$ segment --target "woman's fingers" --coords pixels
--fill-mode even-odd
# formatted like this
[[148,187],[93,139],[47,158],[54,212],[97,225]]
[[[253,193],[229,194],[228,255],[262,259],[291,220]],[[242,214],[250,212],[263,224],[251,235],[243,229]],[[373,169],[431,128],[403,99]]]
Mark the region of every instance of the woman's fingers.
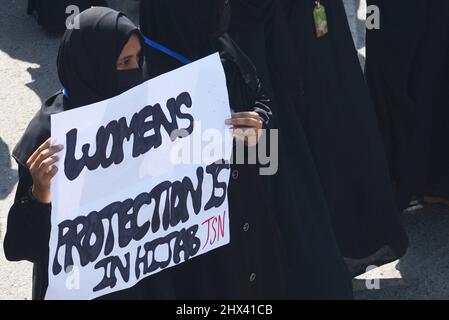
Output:
[[51,181],[58,171],[58,169],[55,164],[61,159],[55,154],[63,150],[63,145],[51,146],[51,138],[49,138],[39,147],[37,149],[27,161],[27,165],[30,171],[33,181],[33,194],[39,202],[50,203],[51,199],[50,191]]
[[60,145],[56,146],[53,146],[46,149],[40,152],[36,159],[32,165],[32,167],[39,168],[40,168],[41,163],[45,160],[51,157],[57,153],[61,151],[62,151],[63,147]]
[[50,168],[52,165],[59,161],[59,157],[57,156],[53,156],[49,158],[48,158],[41,162],[39,169],[43,171],[44,173],[48,173],[50,172],[52,168]]
[[255,137],[259,136],[258,130],[263,128],[263,122],[258,113],[256,112],[240,112],[232,114],[232,118],[225,121],[226,124],[232,126],[233,131],[232,133],[235,138],[239,140],[245,140],[250,137]]
[[260,119],[260,117],[258,113],[256,112],[237,112],[232,114],[232,118],[249,118]]
[[253,146],[257,145],[262,133],[261,129],[263,128],[263,122],[258,113],[254,112],[240,112],[232,114],[232,119],[226,120],[226,124],[232,126],[232,134],[235,139],[242,141],[249,146]]
[[263,123],[260,119],[252,118],[232,118],[234,119],[229,119],[224,122],[228,125],[231,125],[236,128],[241,127],[251,128],[260,129],[263,127]]
[[56,175],[58,171],[58,167],[54,166],[53,167],[48,173],[50,180]]
[[42,145],[38,147],[35,151],[30,157],[27,162],[28,169],[29,168],[30,168],[42,151],[43,151],[49,147],[50,147],[51,142],[51,138],[48,138]]
[[245,142],[249,146],[257,145],[261,135],[261,130],[259,130],[263,128],[263,122],[259,115],[255,112],[241,112],[232,114],[232,119],[226,120],[226,124],[232,126],[232,134],[235,139]]

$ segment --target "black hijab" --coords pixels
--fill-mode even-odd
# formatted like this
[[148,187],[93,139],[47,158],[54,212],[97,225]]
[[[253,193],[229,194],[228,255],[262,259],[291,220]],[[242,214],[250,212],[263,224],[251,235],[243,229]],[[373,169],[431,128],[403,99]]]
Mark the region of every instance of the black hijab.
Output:
[[[240,101],[241,97],[236,89],[237,81],[232,75],[243,78],[244,82],[243,86],[248,86],[252,92],[257,92],[261,85],[254,64],[227,33],[231,22],[231,6],[229,0],[191,0],[187,1],[169,0],[146,0],[141,2],[140,26],[143,34],[150,39],[185,57],[191,61],[197,60],[218,51],[222,60],[228,80],[232,85],[234,90],[229,91],[231,104],[236,107],[232,102]],[[145,53],[148,63],[147,70],[150,77],[154,77],[182,66],[181,62],[170,56],[151,47],[145,47]],[[260,112],[261,117],[268,123],[268,117],[272,112]],[[257,113],[262,110],[256,109]]]
[[26,162],[31,155],[50,135],[50,115],[78,107],[98,102],[112,97],[124,91],[120,83],[123,77],[128,77],[128,72],[133,70],[116,71],[116,62],[123,48],[133,33],[141,36],[137,26],[122,13],[105,7],[93,7],[79,14],[80,28],[67,30],[64,35],[58,54],[57,65],[59,78],[66,91],[66,97],[60,92],[49,98],[44,104],[32,120],[21,139],[13,151],[13,156],[19,164],[25,166]]
[[123,48],[133,33],[140,35],[136,25],[122,13],[103,7],[95,7],[80,13],[80,29],[68,30],[64,36],[59,50],[57,66],[59,78],[62,84],[67,91],[69,98],[69,108],[89,104],[110,98],[120,93],[118,72],[116,68],[116,62]]
[[[226,32],[229,26],[231,16],[229,2],[228,0],[191,0],[187,1],[171,0],[145,0],[141,2],[141,9],[140,24],[143,34],[150,39],[193,61],[200,59],[214,52],[213,41]],[[156,61],[166,60],[166,65],[171,64],[170,70],[181,66],[181,63],[170,57],[165,57],[159,52],[147,47],[147,60],[151,62],[152,56],[156,55]],[[166,72],[167,70],[158,70],[157,66],[152,66],[150,62],[149,67],[152,76]],[[190,22],[185,20],[190,18]]]

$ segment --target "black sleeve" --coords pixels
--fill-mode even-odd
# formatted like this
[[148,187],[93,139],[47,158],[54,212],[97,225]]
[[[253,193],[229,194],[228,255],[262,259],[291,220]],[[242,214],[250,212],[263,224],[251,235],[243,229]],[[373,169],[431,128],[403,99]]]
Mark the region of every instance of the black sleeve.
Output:
[[266,128],[269,124],[270,120],[272,116],[271,101],[266,95],[264,92],[263,87],[260,81],[258,81],[258,84],[255,99],[254,109],[253,111],[257,112],[262,119]]
[[[258,113],[264,123],[264,126],[267,127],[272,116],[271,105],[271,101],[265,93],[263,86],[254,69],[251,69],[251,72],[243,70],[234,59],[229,57],[229,53],[224,50],[221,54],[221,59],[225,72],[231,108],[234,107],[234,111],[240,112],[243,111],[253,111]],[[244,61],[248,59],[246,56],[239,56]],[[232,43],[232,39],[227,41]],[[223,43],[227,43],[225,40]]]
[[7,230],[4,241],[4,250],[6,258],[10,261],[17,261],[26,260],[34,263],[45,262],[48,258],[48,250],[51,224],[50,220],[51,212],[51,205],[38,202],[31,194],[32,180],[29,170],[19,164],[19,182],[14,203],[10,210],[8,215]]

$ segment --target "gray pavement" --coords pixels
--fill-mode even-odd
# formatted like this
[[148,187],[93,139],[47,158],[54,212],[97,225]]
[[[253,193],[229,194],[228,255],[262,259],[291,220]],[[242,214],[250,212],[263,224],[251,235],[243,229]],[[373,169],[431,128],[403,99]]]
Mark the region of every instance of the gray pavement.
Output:
[[[55,61],[60,38],[46,33],[37,25],[35,20],[25,14],[26,0],[9,0],[9,5],[0,6],[0,194],[0,299],[31,299],[31,281],[32,265],[26,262],[14,263],[7,262],[4,256],[2,244],[6,226],[7,213],[13,201],[17,180],[17,167],[10,157],[10,153],[30,120],[45,98],[58,90],[60,86],[56,73]],[[404,221],[410,236],[411,243],[409,251],[403,259],[371,271],[353,282],[357,299],[449,299],[449,209],[435,205],[404,214]],[[352,27],[356,46],[363,66],[364,60],[364,44],[363,17],[365,4],[359,0],[345,0],[349,21]],[[137,18],[137,7],[126,5],[124,1],[114,0],[110,2],[116,7],[129,12],[132,18]],[[379,290],[367,290],[371,285],[379,280]]]

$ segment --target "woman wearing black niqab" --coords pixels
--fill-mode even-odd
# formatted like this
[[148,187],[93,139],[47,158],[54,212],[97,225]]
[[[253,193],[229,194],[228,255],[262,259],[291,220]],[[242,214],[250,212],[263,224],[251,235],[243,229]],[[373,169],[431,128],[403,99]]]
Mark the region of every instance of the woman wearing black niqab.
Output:
[[367,31],[367,54],[366,75],[375,105],[379,122],[385,143],[393,181],[402,208],[408,207],[411,200],[421,200],[425,196],[443,198],[448,204],[449,194],[449,150],[448,146],[449,128],[447,124],[449,117],[449,2],[444,0],[429,1],[423,0],[368,0],[367,4],[379,7],[381,28]]
[[[231,179],[228,189],[228,195],[230,210],[230,244],[170,270],[176,282],[177,297],[183,299],[276,299],[287,298],[285,284],[287,275],[284,258],[284,245],[279,234],[266,187],[266,177],[260,176],[258,165],[231,165]],[[253,65],[247,57],[226,33],[230,17],[229,1],[201,0],[148,0],[142,1],[141,14],[141,28],[145,36],[192,61],[199,59],[218,51],[225,70],[231,107],[235,113],[254,112],[267,124],[271,113],[269,107],[270,101],[263,96],[260,83]],[[147,48],[148,69],[150,76],[155,76],[181,66],[180,62],[173,58],[151,48]]]
[[[379,124],[383,138],[390,169],[390,174],[396,190],[399,206],[403,209],[407,208],[412,200],[419,199],[423,191],[425,176],[423,161],[427,154],[416,142],[416,138],[427,142],[429,133],[415,135],[416,121],[419,117],[421,124],[429,125],[430,112],[426,112],[418,117],[417,95],[421,95],[422,88],[415,93],[416,87],[412,86],[414,74],[414,65],[417,60],[418,48],[425,32],[428,0],[399,0],[395,1],[373,0],[368,0],[366,4],[378,6],[380,13],[380,29],[367,30],[367,52],[366,75],[368,83],[375,106]],[[425,109],[429,108],[425,104]]]
[[[407,249],[408,241],[396,203],[391,182],[383,144],[370,94],[362,73],[342,1],[326,0],[317,2],[310,0],[283,0],[291,37],[291,50],[297,58],[296,74],[304,79],[303,94],[297,103],[296,110],[304,126],[307,138],[315,160],[330,211],[334,230],[343,255],[348,258],[354,274],[364,273],[369,265],[379,266],[397,259],[404,255]],[[324,6],[327,16],[327,31],[319,37],[314,14],[319,6]]]
[[[45,152],[54,153],[57,147],[50,147],[50,115],[101,101],[117,95],[144,81],[138,49],[142,41],[140,33],[136,26],[123,14],[108,8],[98,7],[86,10],[80,14],[80,29],[67,30],[61,44],[58,57],[58,75],[66,91],[56,94],[48,99],[32,120],[13,152],[13,156],[19,165],[19,182],[14,203],[9,212],[7,230],[4,243],[5,254],[8,260],[13,261],[27,260],[34,264],[33,275],[33,299],[43,299],[48,285],[48,268],[51,204],[49,197],[49,182],[44,196],[40,187],[44,179],[53,174],[55,169],[44,173],[42,167],[49,158],[36,165],[37,158],[44,156]],[[155,276],[145,279],[133,288],[105,296],[104,299],[146,299],[173,298],[170,282],[166,273],[162,272]],[[132,44],[136,45],[133,50],[129,49]]]
[[279,170],[270,183],[274,202],[273,207],[286,247],[289,268],[287,276],[289,281],[289,298],[300,299],[352,299],[352,286],[349,273],[345,265],[334,234],[326,202],[319,178],[304,132],[303,127],[297,112],[297,107],[303,93],[303,82],[297,71],[297,57],[292,51],[288,25],[280,2],[276,0],[231,0],[233,12],[230,33],[236,41],[254,62],[271,99],[275,121],[273,125],[279,129]]

